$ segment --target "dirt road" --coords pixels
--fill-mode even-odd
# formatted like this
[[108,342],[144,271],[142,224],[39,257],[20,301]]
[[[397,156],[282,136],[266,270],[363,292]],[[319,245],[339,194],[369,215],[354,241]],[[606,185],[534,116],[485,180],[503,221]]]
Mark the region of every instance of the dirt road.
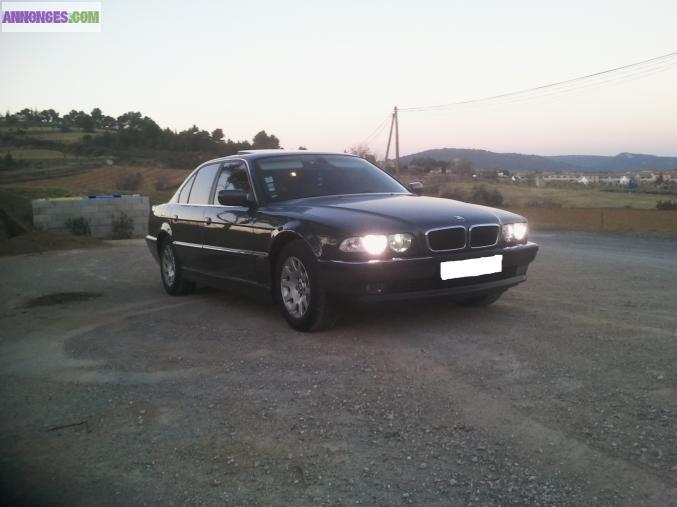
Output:
[[[109,248],[0,258],[0,427],[2,495],[6,503],[39,505],[345,505],[677,505],[677,241],[565,232],[536,235],[542,247],[526,282],[488,309],[467,309],[438,301],[363,308],[350,311],[336,329],[311,336],[290,331],[275,307],[236,295],[208,290],[173,299],[163,294],[156,265],[140,242],[125,242]],[[80,293],[59,298],[34,299],[56,293]]]

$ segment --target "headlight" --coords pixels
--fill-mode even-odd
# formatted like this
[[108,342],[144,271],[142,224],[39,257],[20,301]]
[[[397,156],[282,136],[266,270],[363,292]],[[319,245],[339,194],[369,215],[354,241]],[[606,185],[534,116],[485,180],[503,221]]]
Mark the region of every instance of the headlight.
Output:
[[409,234],[393,234],[388,236],[388,245],[392,251],[398,253],[402,253],[408,250],[412,243],[412,236]]
[[372,255],[377,255],[382,253],[385,249],[387,245],[387,240],[386,236],[380,235],[367,235],[361,238],[361,242],[366,252]]
[[344,252],[365,252],[374,256],[382,254],[388,247],[394,252],[398,253],[402,253],[408,250],[412,243],[413,239],[412,234],[402,233],[387,235],[369,235],[347,238],[341,242],[339,249]]
[[516,223],[503,225],[502,233],[503,239],[507,242],[522,242],[526,240],[528,233],[528,227],[527,223],[523,222]]

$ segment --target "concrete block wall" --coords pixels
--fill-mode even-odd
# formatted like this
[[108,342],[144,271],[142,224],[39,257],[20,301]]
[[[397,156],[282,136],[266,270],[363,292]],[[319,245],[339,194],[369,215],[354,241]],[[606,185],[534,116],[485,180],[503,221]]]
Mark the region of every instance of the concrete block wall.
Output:
[[122,195],[120,196],[104,196],[72,198],[37,199],[32,201],[33,215],[33,222],[35,226],[51,231],[64,232],[70,232],[66,226],[66,220],[82,217],[88,221],[93,237],[107,239],[112,237],[112,222],[121,212],[132,218],[134,225],[133,237],[144,237],[147,232],[148,217],[150,212],[149,197],[138,195]]

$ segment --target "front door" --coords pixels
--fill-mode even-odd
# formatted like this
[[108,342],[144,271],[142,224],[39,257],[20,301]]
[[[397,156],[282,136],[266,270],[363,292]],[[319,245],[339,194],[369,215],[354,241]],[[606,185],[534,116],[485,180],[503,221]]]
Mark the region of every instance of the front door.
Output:
[[244,161],[234,160],[224,162],[219,173],[212,199],[212,206],[206,208],[203,245],[206,268],[210,275],[238,282],[245,282],[259,285],[268,279],[261,274],[267,274],[268,265],[267,254],[273,226],[258,223],[256,207],[225,206],[218,204],[218,191],[223,190],[237,190],[253,193]]

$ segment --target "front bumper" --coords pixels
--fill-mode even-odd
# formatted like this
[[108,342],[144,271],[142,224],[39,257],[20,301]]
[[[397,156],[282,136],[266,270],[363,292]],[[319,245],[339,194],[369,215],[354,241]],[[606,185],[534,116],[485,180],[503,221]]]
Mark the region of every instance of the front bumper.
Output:
[[[323,283],[327,290],[335,294],[347,296],[366,302],[405,300],[444,296],[452,298],[509,288],[526,280],[527,267],[534,259],[538,250],[538,245],[531,243],[516,246],[486,249],[482,251],[463,251],[416,258],[351,262],[350,261],[318,260]],[[503,255],[502,273],[449,280],[442,280],[440,276],[440,262],[491,256],[498,254]]]
[[159,262],[159,255],[158,251],[157,238],[151,235],[147,235],[145,238],[146,243],[149,250],[156,261]]

